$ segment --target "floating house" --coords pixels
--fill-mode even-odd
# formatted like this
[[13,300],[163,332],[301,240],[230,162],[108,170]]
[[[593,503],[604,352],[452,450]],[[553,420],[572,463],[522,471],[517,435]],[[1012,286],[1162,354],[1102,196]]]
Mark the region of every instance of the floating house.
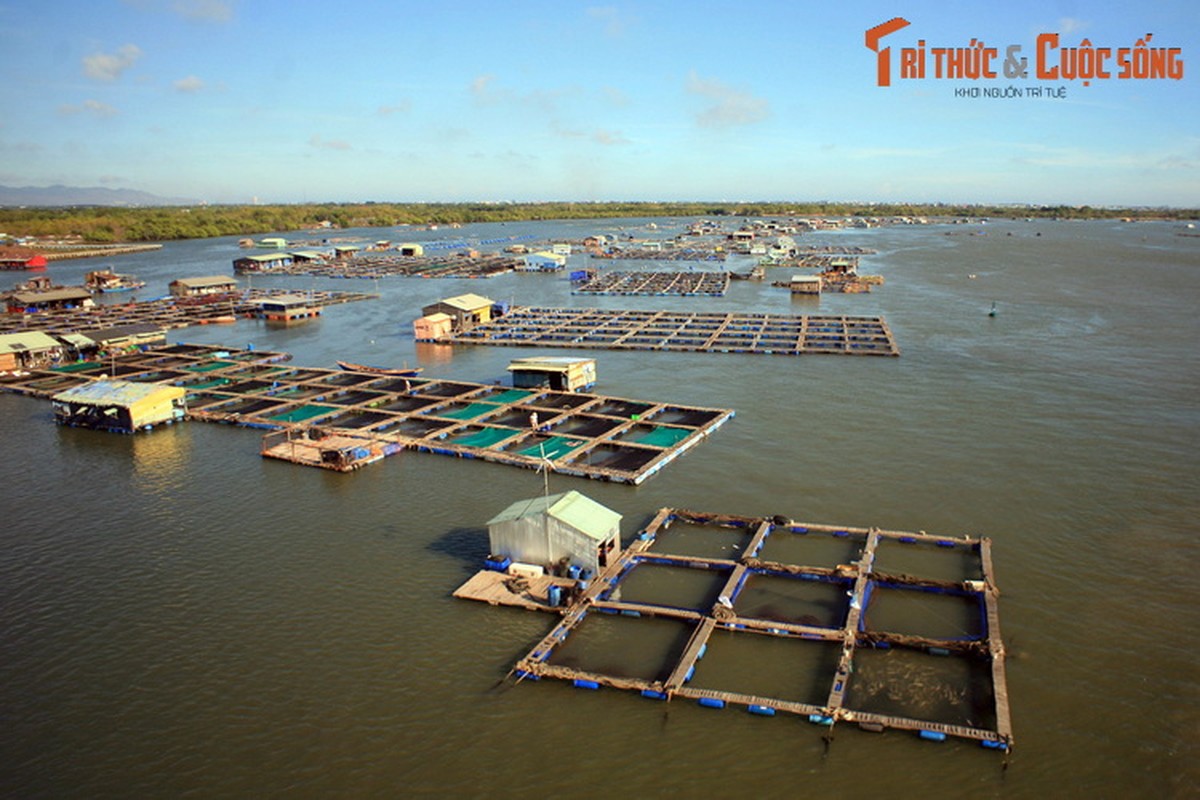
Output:
[[110,293],[130,291],[146,286],[146,282],[138,279],[131,275],[116,273],[110,269],[102,269],[89,272],[85,275],[85,286],[89,291],[99,293]]
[[334,247],[334,255],[335,259],[347,259],[351,258],[363,248],[353,245],[341,245]]
[[62,342],[41,331],[27,331],[19,333],[0,334],[0,372],[33,368],[52,363],[62,356],[64,348]]
[[439,312],[416,319],[413,324],[415,339],[419,342],[436,341],[442,337],[450,335],[453,331],[454,320],[450,315]]
[[596,380],[596,359],[590,358],[542,356],[538,357],[517,358],[510,362],[507,368],[512,374],[514,388],[548,388],[555,391],[582,392],[587,391],[594,387]]
[[279,237],[265,237],[257,243],[257,247],[277,249],[285,249],[287,245],[286,239]]
[[548,251],[540,251],[540,252],[524,255],[523,264],[519,269],[523,271],[535,271],[550,272],[562,270],[566,266],[567,256]]
[[452,318],[454,331],[464,331],[483,323],[489,322],[492,317],[492,309],[494,304],[491,299],[475,294],[465,294],[439,301],[433,304],[423,307],[422,315],[427,317],[439,313],[447,314]]
[[171,295],[178,298],[203,297],[209,295],[224,294],[238,291],[238,280],[223,276],[205,276],[207,277],[183,278],[172,281],[169,285],[169,290]]
[[259,300],[259,316],[264,319],[277,322],[288,322],[320,316],[321,311],[319,306],[313,304],[309,297],[299,294],[285,294]]
[[84,308],[95,306],[91,293],[84,287],[57,287],[43,290],[18,291],[8,295],[7,308],[9,313],[33,313],[45,311]]
[[296,251],[291,253],[291,257],[296,264],[302,264],[319,263],[326,260],[326,254],[316,251]]
[[233,268],[236,273],[269,272],[292,265],[295,259],[291,253],[280,253],[244,256],[233,260]]
[[573,573],[570,577],[594,576],[620,555],[620,515],[572,489],[565,493],[550,495],[516,502],[488,522],[490,548],[493,557],[509,558],[514,562],[538,566],[556,574]]
[[183,419],[186,415],[186,391],[183,387],[116,380],[103,380],[80,385],[54,395],[52,401],[56,420],[58,424],[124,433],[130,433]]
[[790,291],[794,294],[800,294],[817,295],[821,294],[822,284],[822,280],[819,276],[811,275],[796,274],[791,277],[789,285]]
[[420,257],[424,256],[424,249],[421,244],[413,243],[406,243],[398,246],[397,248],[401,256],[410,257]]
[[0,270],[18,270],[41,271],[46,269],[47,261],[45,256],[29,248],[10,246],[8,247],[0,247]]
[[[166,344],[166,328],[158,324],[145,322],[147,323],[135,323],[81,332],[75,341],[81,353],[86,351],[115,350]],[[84,345],[79,339],[86,339],[91,345]]]

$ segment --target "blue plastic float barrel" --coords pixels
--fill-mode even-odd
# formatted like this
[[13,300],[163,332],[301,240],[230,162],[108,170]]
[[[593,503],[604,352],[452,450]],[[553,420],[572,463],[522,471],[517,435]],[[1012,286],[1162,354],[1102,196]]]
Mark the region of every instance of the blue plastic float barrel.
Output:
[[703,707],[710,708],[723,709],[727,703],[723,700],[718,698],[704,697],[698,698],[698,704]]
[[593,690],[598,690],[600,687],[597,681],[585,679],[574,679],[573,683],[574,687],[579,688]]
[[551,607],[559,607],[562,603],[562,588],[557,585],[551,585],[548,589],[548,602]]
[[946,734],[938,731],[921,729],[919,733],[920,738],[928,741],[943,742],[946,738]]
[[748,706],[748,711],[753,714],[765,716],[773,716],[776,714],[776,710],[771,707],[756,704],[752,704]]

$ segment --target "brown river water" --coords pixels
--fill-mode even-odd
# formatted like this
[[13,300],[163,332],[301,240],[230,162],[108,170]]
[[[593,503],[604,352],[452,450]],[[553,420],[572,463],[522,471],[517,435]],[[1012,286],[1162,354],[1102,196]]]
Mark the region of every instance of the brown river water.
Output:
[[[501,465],[407,452],[348,476],[260,459],[260,431],[194,423],[130,437],[55,427],[46,401],[0,394],[0,784],[6,797],[600,797],[607,796],[758,797],[1194,797],[1197,790],[1200,673],[1191,639],[1200,629],[1200,543],[1200,242],[1176,223],[998,221],[810,234],[800,244],[848,243],[878,249],[859,269],[887,280],[872,293],[799,300],[767,283],[735,282],[726,298],[572,297],[565,276],[515,274],[479,281],[388,278],[375,281],[256,277],[254,286],[380,291],[381,300],[330,307],[318,321],[281,329],[250,321],[170,332],[169,340],[289,351],[298,365],[332,367],[335,360],[425,367],[425,375],[483,382],[504,379],[507,360],[536,350],[416,347],[409,324],[424,303],[470,291],[521,304],[880,315],[888,320],[903,354],[898,358],[596,352],[601,394],[737,410],[716,434],[638,488],[551,475],[551,491],[577,489],[621,514],[627,541],[662,506],[993,539],[1016,746],[1009,759],[965,741],[925,742],[908,732],[867,733],[842,725],[827,748],[820,728],[794,716],[761,717],[550,681],[496,685],[553,623],[550,616],[451,599],[487,553],[486,521],[515,500],[542,492],[542,475]],[[792,664],[777,640],[756,638],[712,662],[707,679],[813,693],[810,675],[826,658]],[[172,243],[160,250],[111,263],[150,282],[142,297],[164,294],[171,278],[230,273],[235,238]],[[362,231],[369,239],[471,241],[519,235],[579,239],[592,232],[646,233],[644,220],[467,226],[458,232]],[[618,670],[654,661],[661,638],[649,625]],[[74,284],[96,262],[53,263],[50,276]],[[818,594],[784,601],[818,617],[830,600]],[[863,661],[863,675],[881,678],[898,665]],[[681,221],[659,220],[658,236],[681,228]],[[962,620],[942,619],[934,627],[952,634]],[[0,274],[0,289],[23,276]]]

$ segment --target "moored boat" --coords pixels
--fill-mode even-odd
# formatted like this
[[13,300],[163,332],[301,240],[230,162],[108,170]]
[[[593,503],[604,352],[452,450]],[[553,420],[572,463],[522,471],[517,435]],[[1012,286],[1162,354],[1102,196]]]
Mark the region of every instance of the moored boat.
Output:
[[420,367],[412,368],[390,368],[358,364],[338,360],[336,363],[342,369],[347,371],[360,372],[375,374],[398,377],[415,377],[424,369]]

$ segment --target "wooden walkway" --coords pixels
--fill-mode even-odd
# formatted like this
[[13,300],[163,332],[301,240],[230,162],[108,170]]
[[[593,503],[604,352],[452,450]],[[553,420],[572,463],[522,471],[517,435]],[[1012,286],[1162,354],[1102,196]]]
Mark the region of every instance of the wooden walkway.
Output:
[[[1013,743],[995,584],[989,539],[798,523],[777,517],[757,518],[663,508],[615,563],[594,579],[571,607],[556,610],[563,618],[513,668],[519,679],[548,677],[569,680],[585,688],[612,687],[638,691],[653,699],[687,698],[712,709],[738,705],[760,715],[795,714],[826,728],[845,721],[870,731],[907,730],[935,742],[950,737],[977,741],[987,748],[1008,751]],[[980,725],[976,719],[927,719],[883,713],[855,704],[856,659],[865,651],[886,651],[905,650],[920,659],[968,659],[989,664],[990,694],[974,700],[989,707],[993,725]],[[819,699],[758,696],[728,688],[701,687],[691,683],[717,630],[793,639],[799,648],[814,642],[837,648],[836,666],[828,677],[828,693]],[[554,663],[555,652],[595,613],[672,619],[691,626],[691,633],[660,681],[618,676]],[[984,609],[985,629],[980,635],[946,639],[875,629],[865,621],[875,588],[882,585],[892,592],[908,591],[948,595],[952,601],[969,601]],[[748,582],[757,576],[788,577],[848,586],[839,625],[816,625],[766,617],[740,616],[737,603]],[[712,609],[692,609],[620,600],[621,583],[640,565],[666,562],[678,567],[722,570],[728,575]],[[877,572],[874,565],[880,549],[925,548],[928,555],[976,556],[978,572],[965,568],[962,581],[937,580]],[[834,568],[807,567],[759,560],[758,555],[777,538],[790,537],[838,538],[857,547],[857,559]],[[724,529],[751,538],[738,559],[659,554],[657,541],[673,525]]]
[[658,351],[744,353],[775,355],[825,354],[895,356],[900,353],[891,331],[882,317],[831,315],[801,316],[715,312],[628,311],[576,308],[518,306],[492,321],[437,339],[439,343]]

